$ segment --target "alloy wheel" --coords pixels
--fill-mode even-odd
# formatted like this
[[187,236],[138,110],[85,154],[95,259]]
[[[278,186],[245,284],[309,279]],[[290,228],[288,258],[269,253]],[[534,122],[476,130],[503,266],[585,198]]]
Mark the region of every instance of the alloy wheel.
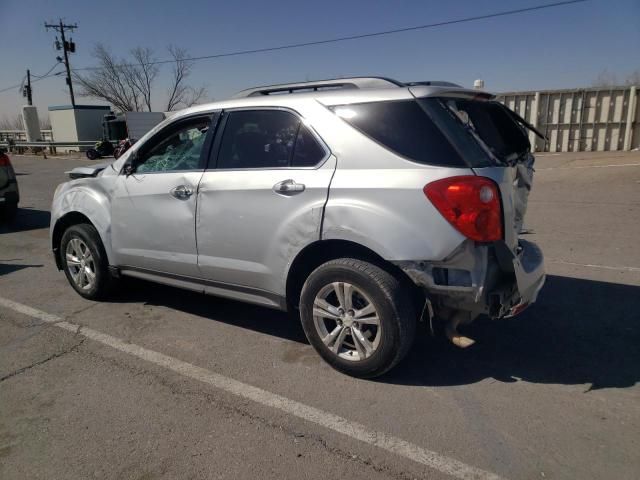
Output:
[[361,361],[373,355],[379,347],[381,336],[381,323],[376,307],[363,291],[350,283],[342,282],[334,282],[323,287],[315,297],[313,308],[313,317],[315,328],[325,346],[336,355],[341,358],[352,361]]
[[96,282],[96,265],[92,253],[84,241],[77,237],[73,237],[68,243],[66,249],[66,260],[67,268],[76,286],[83,290],[91,290],[94,286]]

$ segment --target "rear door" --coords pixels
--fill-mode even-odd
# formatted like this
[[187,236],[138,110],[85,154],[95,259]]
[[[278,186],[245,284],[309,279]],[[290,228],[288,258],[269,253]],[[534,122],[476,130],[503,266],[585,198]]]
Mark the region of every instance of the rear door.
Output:
[[224,112],[220,130],[214,146],[214,153],[200,183],[196,230],[198,246],[198,264],[201,274],[214,283],[242,287],[283,295],[287,268],[297,252],[320,236],[322,215],[336,161],[320,138],[294,111],[274,109],[238,109]]

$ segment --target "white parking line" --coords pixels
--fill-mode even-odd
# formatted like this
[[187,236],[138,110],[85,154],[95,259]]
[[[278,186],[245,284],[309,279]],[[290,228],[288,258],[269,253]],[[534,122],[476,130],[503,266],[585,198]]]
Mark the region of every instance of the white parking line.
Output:
[[499,480],[503,478],[495,474],[472,466],[388,434],[370,429],[364,425],[267,391],[163,354],[120,339],[93,329],[68,322],[59,317],[19,303],[0,297],[1,306],[83,336],[97,342],[190,378],[265,406],[271,407],[342,434],[349,437],[398,455],[453,477],[466,480]]
[[640,163],[631,163],[629,164],[620,164],[598,165],[591,165],[575,166],[557,167],[535,168],[536,172],[547,170],[575,169],[598,168],[622,167],[629,167],[640,166]]
[[627,271],[640,272],[640,267],[618,266],[612,266],[593,264],[584,264],[559,260],[549,259],[548,262],[551,263],[567,265],[584,267],[602,269]]

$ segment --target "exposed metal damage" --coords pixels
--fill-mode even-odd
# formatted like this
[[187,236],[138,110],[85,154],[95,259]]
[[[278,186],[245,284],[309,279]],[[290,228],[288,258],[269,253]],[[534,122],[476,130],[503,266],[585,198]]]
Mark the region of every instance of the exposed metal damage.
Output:
[[534,243],[520,240],[515,253],[503,242],[496,242],[492,245],[478,246],[469,241],[464,242],[452,255],[440,262],[415,261],[405,261],[393,262],[400,268],[424,291],[435,316],[446,322],[445,335],[455,345],[464,349],[474,344],[474,340],[460,334],[457,326],[472,323],[480,314],[485,314],[494,319],[514,317],[537,299],[538,292],[544,284],[545,277],[543,271],[542,252]]

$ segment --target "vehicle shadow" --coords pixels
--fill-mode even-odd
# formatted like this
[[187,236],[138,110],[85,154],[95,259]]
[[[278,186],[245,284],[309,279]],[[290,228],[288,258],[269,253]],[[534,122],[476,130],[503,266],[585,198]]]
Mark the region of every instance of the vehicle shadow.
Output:
[[503,382],[525,381],[535,383],[572,385],[588,384],[588,390],[604,388],[623,388],[635,385],[640,379],[640,287],[628,285],[557,276],[549,276],[536,304],[516,318],[494,321],[482,318],[462,330],[477,343],[467,350],[461,350],[442,338],[419,338],[411,352],[401,366],[378,380],[387,383],[430,386],[463,385],[491,378]]
[[189,291],[129,278],[122,278],[123,288],[119,288],[110,301],[120,303],[142,302],[148,305],[168,307],[189,314],[228,324],[284,339],[301,343],[307,343],[305,336],[300,323],[289,315],[280,311]]
[[[516,318],[496,321],[483,318],[460,330],[476,340],[476,344],[466,350],[459,349],[442,337],[431,338],[426,327],[421,324],[414,347],[403,362],[386,375],[375,380],[384,383],[423,386],[442,386],[465,385],[489,379],[505,382],[527,381],[535,383],[572,385],[587,384],[589,389],[631,387],[640,380],[640,311],[638,304],[640,287],[549,275],[546,284],[536,304]],[[126,279],[128,285],[112,301],[124,303],[137,302],[165,306],[201,317],[301,343],[307,342],[299,321],[282,312],[144,282]]]
[[[43,264],[37,264],[39,265],[31,264],[21,264],[3,263],[10,260],[0,260],[0,276],[6,275],[23,269],[30,268],[39,268],[43,267]],[[14,260],[22,260],[20,259],[11,259]]]
[[8,223],[0,220],[0,234],[5,233],[12,233],[39,229],[48,228],[50,224],[50,220],[51,216],[49,211],[27,208],[19,208],[16,216],[14,220]]

